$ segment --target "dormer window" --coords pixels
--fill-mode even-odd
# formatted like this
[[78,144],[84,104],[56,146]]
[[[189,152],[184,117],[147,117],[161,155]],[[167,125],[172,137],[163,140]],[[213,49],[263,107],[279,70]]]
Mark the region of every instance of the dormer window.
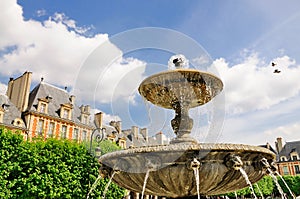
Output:
[[23,120],[19,118],[17,118],[13,121],[13,125],[16,126],[21,127],[25,126]]
[[291,160],[295,161],[299,159],[299,156],[297,152],[295,151],[297,150],[292,150],[291,154],[290,152]]
[[84,114],[82,114],[81,117],[81,122],[84,124],[88,124],[89,122],[89,116]]
[[45,103],[41,103],[40,105],[40,109],[39,112],[44,113],[46,112],[46,104]]
[[90,108],[90,106],[88,105],[85,106],[83,105],[80,107],[81,113],[80,119],[81,117],[81,123],[85,124],[89,124]]
[[280,161],[287,161],[287,158],[285,156],[281,156],[280,159]]
[[72,109],[72,105],[70,104],[61,104],[60,117],[66,119],[71,119],[71,118],[72,112],[71,114]]
[[38,98],[38,106],[37,108],[38,112],[46,114],[48,114],[48,106],[49,100],[45,98]]
[[5,112],[0,109],[0,123],[3,123],[4,113]]
[[63,109],[63,118],[68,119],[69,119],[70,110],[68,109]]
[[9,111],[8,110],[9,105],[7,104],[2,104],[2,106],[0,106],[0,123],[3,123],[4,117],[4,113]]

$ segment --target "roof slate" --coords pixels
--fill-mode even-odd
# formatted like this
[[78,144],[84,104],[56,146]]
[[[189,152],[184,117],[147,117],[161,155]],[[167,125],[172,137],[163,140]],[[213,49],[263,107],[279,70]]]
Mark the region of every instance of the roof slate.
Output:
[[288,158],[289,160],[290,158],[290,153],[293,152],[297,152],[300,156],[300,141],[294,141],[292,142],[286,142],[286,143],[282,149],[279,153],[279,157],[284,156]]
[[0,94],[0,106],[2,106],[4,104],[8,104],[9,106],[5,112],[4,111],[3,123],[7,125],[12,125],[13,121],[17,118],[21,118],[21,113],[18,109],[9,99],[6,95]]
[[[69,93],[65,90],[46,83],[45,82],[41,82],[31,91],[29,96],[28,111],[37,111],[38,99],[42,99],[50,96],[52,98],[48,104],[48,115],[55,117],[60,117],[59,109],[60,109],[62,104],[67,104],[71,103]],[[79,107],[75,105],[73,105],[72,118],[70,119],[76,123],[81,123],[80,119],[81,113],[81,111]]]

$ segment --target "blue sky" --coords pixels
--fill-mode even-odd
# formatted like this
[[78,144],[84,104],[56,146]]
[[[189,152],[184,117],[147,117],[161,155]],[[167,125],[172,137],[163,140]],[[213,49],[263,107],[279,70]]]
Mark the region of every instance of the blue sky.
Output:
[[[263,0],[225,1],[181,1],[177,0],[131,1],[85,1],[21,0],[0,0],[0,6],[3,10],[0,15],[0,91],[4,94],[9,77],[16,77],[28,70],[33,72],[33,85],[37,84],[42,76],[48,82],[61,87],[68,86],[71,93],[76,92],[78,103],[91,103],[94,109],[107,112],[106,120],[121,119],[125,128],[135,125],[149,128],[152,135],[161,130],[169,136],[173,136],[168,125],[174,114],[170,111],[161,110],[144,102],[137,93],[138,84],[146,77],[159,71],[166,70],[169,57],[180,50],[166,50],[162,48],[148,48],[126,51],[126,40],[121,43],[118,39],[136,28],[145,31],[131,38],[131,42],[138,41],[150,41],[158,45],[162,43],[169,47],[177,44],[182,46],[186,38],[203,47],[203,54],[207,53],[211,58],[210,63],[214,63],[217,74],[224,83],[224,117],[221,124],[204,118],[211,118],[213,103],[192,111],[196,125],[193,135],[201,141],[205,141],[208,134],[215,134],[218,142],[227,142],[251,144],[264,144],[268,142],[274,143],[276,137],[281,136],[287,141],[300,140],[300,105],[299,101],[300,47],[300,2],[296,0],[286,1]],[[172,41],[155,39],[148,34],[146,27],[153,27],[161,33],[175,34]],[[120,56],[104,68],[106,54]],[[282,73],[274,74],[271,62],[275,62]],[[221,129],[220,133],[211,132],[209,125],[216,125]],[[101,55],[94,53],[107,44],[108,50],[101,51]],[[93,56],[97,58],[97,63],[93,63]],[[76,90],[76,85],[83,90]]]

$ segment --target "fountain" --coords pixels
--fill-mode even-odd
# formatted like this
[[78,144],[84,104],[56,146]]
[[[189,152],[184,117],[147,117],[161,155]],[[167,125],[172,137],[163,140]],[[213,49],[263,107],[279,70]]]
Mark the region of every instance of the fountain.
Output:
[[[149,195],[164,196],[173,198],[197,195],[216,195],[234,191],[249,186],[249,182],[255,183],[268,173],[271,164],[275,158],[275,154],[265,148],[254,146],[238,144],[214,143],[198,143],[197,140],[190,136],[193,125],[193,119],[189,117],[189,109],[206,104],[221,92],[223,88],[223,83],[219,78],[210,73],[182,67],[185,60],[181,55],[171,60],[175,65],[174,69],[156,74],[145,79],[140,85],[138,90],[142,97],[155,105],[175,111],[175,118],[170,122],[176,136],[169,145],[149,146],[127,149],[106,154],[100,157],[99,161],[102,165],[101,172],[111,177],[113,173],[113,181],[119,185],[131,191]],[[246,182],[244,175],[248,177]],[[243,170],[244,174],[239,171]]]

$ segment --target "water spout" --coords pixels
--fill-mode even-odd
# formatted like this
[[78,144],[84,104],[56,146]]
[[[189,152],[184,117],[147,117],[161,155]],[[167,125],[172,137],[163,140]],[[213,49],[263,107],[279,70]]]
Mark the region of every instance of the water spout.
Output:
[[142,192],[141,199],[143,199],[144,195],[144,193],[146,186],[150,171],[149,168],[146,172],[144,180]]
[[106,194],[111,183],[114,176],[117,172],[118,171],[114,171],[111,176],[108,183],[106,184],[103,194],[102,198],[105,199],[106,195]]
[[288,190],[293,199],[297,198],[295,196],[289,187],[286,182],[280,174],[276,171],[275,174],[279,176]]
[[257,183],[255,183],[256,186],[259,192],[261,197],[263,198],[261,199],[264,199],[263,193],[261,191]]
[[277,179],[277,178],[274,174],[272,170],[268,168],[268,172],[269,174],[272,178],[280,194],[282,199],[286,199],[286,197]]
[[[277,174],[278,174],[276,167],[271,163],[270,165],[268,161],[266,160],[268,159],[262,158],[260,162],[261,162],[264,169],[266,169],[267,173],[271,176],[280,194],[282,199],[286,199],[286,197],[278,181],[276,176],[274,175]],[[294,195],[292,194],[291,194],[292,196]]]
[[194,158],[190,165],[191,168],[193,169],[196,182],[197,190],[198,199],[200,199],[200,185],[199,174],[199,170],[201,163],[195,158]]
[[239,169],[241,173],[246,181],[250,188],[251,192],[255,199],[257,199],[257,197],[254,191],[252,184],[249,179],[247,174],[243,168],[242,167]]
[[235,198],[238,199],[237,192],[235,190],[234,194],[235,192]]
[[99,175],[93,184],[90,190],[87,195],[87,199],[89,199],[89,196],[93,191],[96,187],[99,180],[102,178],[100,174]]

